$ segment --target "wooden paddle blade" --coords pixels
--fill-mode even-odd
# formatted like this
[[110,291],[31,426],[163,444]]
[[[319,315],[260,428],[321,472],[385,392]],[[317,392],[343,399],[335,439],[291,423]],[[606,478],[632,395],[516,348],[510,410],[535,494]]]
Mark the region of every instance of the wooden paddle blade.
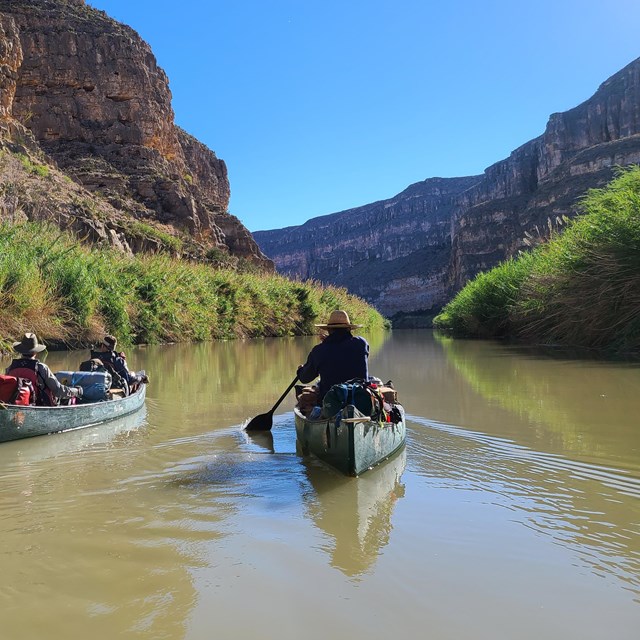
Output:
[[266,431],[271,429],[273,425],[273,412],[267,412],[269,413],[261,414],[255,417],[249,422],[245,428],[246,431]]

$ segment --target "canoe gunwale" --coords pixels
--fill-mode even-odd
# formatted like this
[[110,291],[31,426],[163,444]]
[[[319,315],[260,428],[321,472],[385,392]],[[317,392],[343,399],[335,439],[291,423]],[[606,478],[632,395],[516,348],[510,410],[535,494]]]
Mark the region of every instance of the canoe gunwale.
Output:
[[0,443],[26,438],[74,430],[96,426],[135,412],[144,405],[146,394],[146,385],[141,385],[139,389],[131,395],[116,399],[90,403],[49,407],[43,406],[22,406],[5,404],[0,407]]

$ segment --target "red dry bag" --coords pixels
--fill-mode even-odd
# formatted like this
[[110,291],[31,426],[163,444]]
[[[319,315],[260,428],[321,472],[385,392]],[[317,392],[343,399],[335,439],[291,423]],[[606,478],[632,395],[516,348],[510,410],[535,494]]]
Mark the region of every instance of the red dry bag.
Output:
[[7,404],[12,404],[25,406],[35,404],[35,391],[32,382],[26,379],[9,375],[0,374],[0,401]]

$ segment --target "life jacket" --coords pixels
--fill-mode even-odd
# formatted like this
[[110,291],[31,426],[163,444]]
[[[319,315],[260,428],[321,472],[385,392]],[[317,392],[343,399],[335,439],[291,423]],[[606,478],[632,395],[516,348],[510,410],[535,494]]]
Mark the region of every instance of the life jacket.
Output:
[[30,358],[25,358],[21,359],[14,359],[7,370],[7,372],[14,376],[24,378],[30,381],[34,388],[36,398],[35,403],[40,406],[56,406],[59,402],[58,398],[47,388],[43,377],[39,372],[39,363],[36,359]]
[[16,405],[27,406],[32,405],[36,403],[36,391],[31,381],[26,378],[9,375],[0,375],[0,401],[4,403]]

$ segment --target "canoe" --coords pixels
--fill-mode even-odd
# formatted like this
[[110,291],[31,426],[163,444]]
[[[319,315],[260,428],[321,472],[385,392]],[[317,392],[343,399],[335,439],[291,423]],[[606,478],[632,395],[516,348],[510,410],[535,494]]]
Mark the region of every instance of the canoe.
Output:
[[0,403],[0,443],[25,438],[91,427],[111,421],[136,412],[144,405],[146,393],[146,385],[142,384],[136,392],[129,396],[116,399],[93,403],[51,407],[6,405]]
[[396,423],[381,422],[362,415],[353,406],[348,406],[334,418],[312,420],[305,417],[296,406],[294,410],[297,439],[303,455],[311,454],[349,476],[357,476],[374,467],[401,449],[405,443],[406,435],[405,411],[401,405],[395,404],[402,418]]

